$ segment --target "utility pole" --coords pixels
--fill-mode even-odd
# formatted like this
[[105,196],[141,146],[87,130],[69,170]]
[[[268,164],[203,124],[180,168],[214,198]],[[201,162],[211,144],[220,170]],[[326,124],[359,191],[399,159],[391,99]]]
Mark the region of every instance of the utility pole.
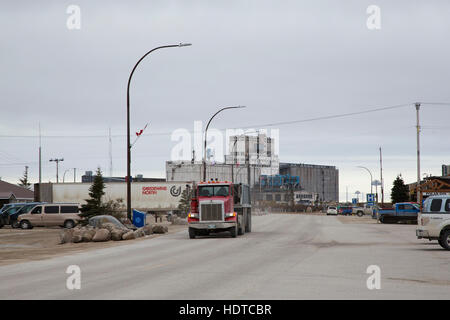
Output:
[[59,165],[59,161],[60,162],[65,160],[62,158],[61,159],[55,158],[56,159],[51,159],[48,161],[52,162],[56,162],[56,178],[58,184],[59,182],[58,171],[59,167],[58,169]]
[[39,185],[41,184],[42,180],[42,170],[41,153],[41,132],[40,121],[39,123]]
[[421,211],[422,209],[422,194],[420,190],[420,179],[421,181],[420,174],[420,126],[419,117],[420,103],[416,102],[415,104],[416,110],[416,117],[417,123],[416,127],[417,135],[417,184],[416,195]]
[[[110,162],[109,167],[109,171],[110,177],[113,177],[113,168],[112,151],[112,143],[111,128],[109,128],[109,158]],[[75,179],[74,177],[74,181],[75,183]],[[74,174],[75,176],[75,173]]]
[[379,148],[380,154],[380,174],[381,190],[382,202],[381,200],[382,207],[384,204],[384,184],[383,179],[382,158],[382,151],[381,147]]
[[73,168],[74,172],[74,184],[76,181],[76,168]]

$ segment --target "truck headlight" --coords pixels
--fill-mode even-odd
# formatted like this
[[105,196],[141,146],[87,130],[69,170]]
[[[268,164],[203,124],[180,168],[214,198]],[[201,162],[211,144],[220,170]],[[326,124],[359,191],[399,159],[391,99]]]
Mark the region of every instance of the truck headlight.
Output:
[[189,213],[188,217],[190,218],[197,219],[199,218],[199,214],[197,213]]
[[237,215],[236,212],[232,212],[230,213],[226,213],[225,216],[228,217],[235,217]]

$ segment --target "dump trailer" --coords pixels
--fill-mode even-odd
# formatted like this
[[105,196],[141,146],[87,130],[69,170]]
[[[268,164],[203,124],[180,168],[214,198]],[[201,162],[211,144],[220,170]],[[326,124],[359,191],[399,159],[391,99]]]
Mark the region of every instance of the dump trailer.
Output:
[[417,203],[405,202],[403,203],[396,203],[393,208],[388,208],[378,209],[377,212],[378,221],[382,223],[396,223],[401,221],[406,222],[410,222],[417,223],[417,219],[420,208]]
[[189,237],[192,239],[198,236],[203,236],[218,232],[229,231],[232,237],[242,235],[246,232],[251,232],[251,208],[250,189],[248,185],[242,184],[234,184],[230,182],[209,181],[194,184],[193,189],[194,193],[191,202],[190,212],[188,216],[189,232]]

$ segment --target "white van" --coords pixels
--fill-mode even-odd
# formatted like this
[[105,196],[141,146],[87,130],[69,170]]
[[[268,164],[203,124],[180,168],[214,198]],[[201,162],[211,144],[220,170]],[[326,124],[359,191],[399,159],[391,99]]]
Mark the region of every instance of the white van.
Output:
[[36,226],[40,226],[44,227],[51,226],[62,226],[69,229],[74,227],[81,219],[79,215],[80,211],[80,205],[77,203],[42,203],[35,206],[27,213],[20,215],[18,219],[19,226],[23,229],[30,229]]
[[439,196],[429,196],[424,202],[423,209],[418,218],[418,225],[416,231],[416,235],[419,240],[423,238],[431,240],[438,240],[439,244],[446,250],[450,250],[450,195],[441,195]]

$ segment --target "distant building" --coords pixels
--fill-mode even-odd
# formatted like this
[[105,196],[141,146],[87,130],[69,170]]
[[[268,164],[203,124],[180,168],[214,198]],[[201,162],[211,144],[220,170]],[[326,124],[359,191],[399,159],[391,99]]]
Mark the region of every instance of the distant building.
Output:
[[[210,160],[211,152],[207,153],[206,166],[206,180],[215,179],[222,181],[231,181],[235,183],[243,183],[252,185],[259,184],[260,175],[267,175],[278,174],[279,166],[279,162],[278,157],[275,153],[274,140],[263,134],[255,136],[242,135],[230,137],[229,146],[230,155],[225,155],[225,163],[219,163]],[[202,181],[203,177],[203,165],[202,161],[166,161],[166,177],[167,181]]]
[[[137,182],[163,182],[167,180],[163,178],[144,178],[143,175],[139,174],[132,178],[132,181]],[[81,179],[82,183],[92,183],[94,179],[95,176],[92,171],[86,171],[84,175],[82,175]],[[126,181],[125,177],[103,177],[103,181],[106,183],[111,182],[124,182]]]
[[29,202],[33,201],[34,197],[34,192],[25,188],[0,180],[0,207],[7,203],[18,202]]
[[298,176],[300,184],[301,190],[309,193],[318,195],[318,200],[328,202],[339,202],[339,170],[334,166],[317,165],[297,163],[280,163],[280,174],[283,175]]
[[442,176],[446,176],[450,175],[450,165],[444,165],[443,163],[442,168]]
[[[222,181],[231,181],[235,183],[243,183],[248,184],[249,174],[250,172],[250,185],[257,183],[260,175],[261,168],[253,165],[248,166],[248,164],[235,164],[216,163],[206,162],[206,180],[210,180],[210,179]],[[203,166],[202,162],[178,161],[166,161],[166,177],[167,181],[191,181],[198,182],[203,180]]]
[[275,154],[275,143],[274,139],[269,137],[265,134],[259,134],[255,136],[244,135],[234,136],[230,136],[229,147],[230,154],[225,156],[225,164],[235,164],[240,165],[244,164],[260,168],[261,174],[264,175],[269,175],[278,174],[279,166],[279,160],[278,155]]
[[[267,137],[264,133],[253,136],[238,135],[230,137],[229,146],[230,154],[225,156],[225,163],[218,163],[210,161],[211,157],[206,158],[206,180],[231,181],[235,183],[243,183],[250,184],[254,193],[254,199],[258,201],[269,201],[282,202],[291,201],[294,196],[294,203],[329,202],[339,202],[339,170],[334,166],[330,166],[294,163],[280,163],[275,151],[274,139]],[[192,159],[183,161],[166,161],[166,181],[203,181],[203,162]]]

